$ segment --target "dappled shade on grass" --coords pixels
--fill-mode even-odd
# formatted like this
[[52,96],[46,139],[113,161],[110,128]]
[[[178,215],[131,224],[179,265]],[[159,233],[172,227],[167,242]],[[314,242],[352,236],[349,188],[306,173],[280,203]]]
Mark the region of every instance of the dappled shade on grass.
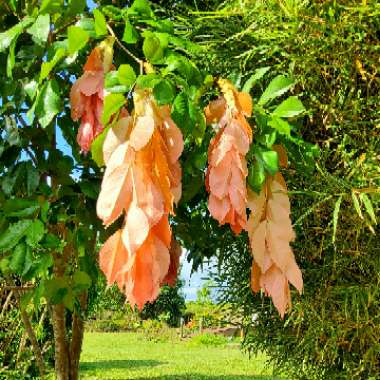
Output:
[[272,380],[279,379],[271,375],[271,370],[265,366],[265,356],[261,355],[250,359],[245,355],[234,345],[207,346],[191,344],[177,340],[157,343],[151,342],[144,339],[143,335],[135,333],[85,333],[80,375],[83,380],[95,379],[110,380],[141,380],[145,379],[162,380],[190,379],[199,380]]
[[99,360],[95,362],[81,362],[80,367],[81,371],[89,371],[94,369],[99,368],[106,370],[115,369],[130,369],[144,367],[152,367],[166,363],[155,360],[125,360],[111,359],[109,360]]

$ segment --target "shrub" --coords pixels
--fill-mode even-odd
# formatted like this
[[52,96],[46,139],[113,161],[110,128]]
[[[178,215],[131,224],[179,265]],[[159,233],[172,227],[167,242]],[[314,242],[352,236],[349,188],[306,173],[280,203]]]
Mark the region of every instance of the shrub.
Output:
[[146,340],[151,341],[156,343],[161,342],[173,341],[177,339],[178,335],[176,330],[169,327],[164,321],[154,320],[143,320],[141,330]]
[[178,327],[181,318],[185,309],[185,300],[182,291],[184,284],[183,280],[177,280],[176,284],[173,287],[166,285],[161,288],[159,296],[155,301],[151,303],[147,303],[144,307],[140,315],[142,319],[158,319],[163,318],[168,325],[172,327]]
[[223,336],[210,333],[203,333],[205,334],[195,335],[195,336],[191,338],[190,344],[195,345],[216,346],[222,346],[227,344],[229,340],[225,337]]

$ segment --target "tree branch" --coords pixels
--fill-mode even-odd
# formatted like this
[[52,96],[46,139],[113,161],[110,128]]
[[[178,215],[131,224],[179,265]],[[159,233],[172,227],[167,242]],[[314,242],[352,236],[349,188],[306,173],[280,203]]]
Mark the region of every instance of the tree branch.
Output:
[[129,50],[124,46],[118,38],[113,30],[109,24],[107,24],[107,28],[112,36],[114,37],[117,44],[123,51],[127,53],[127,55],[128,55],[140,65],[140,71],[142,71],[144,64],[143,60],[142,60],[137,57]]
[[45,374],[45,366],[41,350],[39,345],[34,331],[29,317],[25,309],[21,307],[21,302],[20,295],[16,290],[15,294],[19,307],[23,323],[29,339],[31,343],[33,352],[34,353],[37,364],[40,374],[41,379],[43,379]]

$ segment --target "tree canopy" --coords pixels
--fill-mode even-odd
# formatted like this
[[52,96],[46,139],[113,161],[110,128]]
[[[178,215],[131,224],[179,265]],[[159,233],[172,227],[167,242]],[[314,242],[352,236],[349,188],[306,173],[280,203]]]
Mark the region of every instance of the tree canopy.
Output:
[[[325,67],[329,54],[321,65],[315,52],[321,35],[327,35],[330,46],[336,44],[331,22],[342,17],[340,27],[354,37],[354,47],[363,38],[369,46],[373,36],[350,19],[352,13],[343,6],[325,4],[312,9],[323,14],[321,31],[314,21],[301,24],[299,14],[310,17],[302,6],[275,2],[271,5],[205,2],[152,2],[137,0],[129,3],[102,1],[90,8],[85,1],[42,0],[38,1],[8,1],[0,5],[0,55],[2,60],[0,89],[1,161],[0,267],[3,286],[14,286],[20,296],[20,309],[32,305],[37,310],[45,301],[51,309],[55,343],[55,363],[58,379],[76,379],[88,296],[102,270],[110,284],[116,282],[129,301],[140,308],[157,297],[162,284],[174,284],[179,263],[179,244],[186,249],[195,269],[210,256],[219,257],[221,284],[231,281],[231,289],[236,289],[246,316],[258,311],[267,324],[267,302],[262,308],[252,307],[251,289],[269,295],[282,318],[291,308],[289,281],[301,293],[304,284],[290,244],[294,239],[286,180],[291,180],[290,195],[312,194],[305,214],[297,213],[296,227],[317,209],[322,215],[314,227],[329,225],[332,234],[326,249],[333,259],[326,265],[334,271],[325,284],[336,281],[339,223],[346,202],[350,203],[361,222],[360,239],[365,228],[375,233],[377,200],[376,165],[368,166],[367,176],[357,175],[368,154],[376,162],[376,141],[372,132],[363,135],[346,127],[345,120],[355,120],[372,129],[379,117],[373,114],[377,76],[371,77],[372,58],[363,66],[360,56],[356,57],[354,95],[350,96],[350,67],[335,75],[336,67]],[[311,32],[310,43],[294,45],[292,31],[302,26]],[[297,299],[288,321],[311,310]],[[375,8],[364,5],[362,18],[370,30]],[[301,268],[307,273],[317,256],[301,255]],[[273,34],[265,27],[275,22],[290,27]],[[331,200],[332,212],[327,215],[317,206]],[[349,152],[355,138],[370,147],[363,153],[358,144]],[[304,245],[311,235],[296,228]],[[308,70],[315,65],[321,73],[316,80]],[[250,32],[255,17],[262,33]],[[294,197],[295,208],[304,212],[304,203]],[[305,285],[306,296],[318,283]],[[352,109],[338,110],[349,102]],[[337,79],[334,86],[329,85],[329,78]],[[368,121],[362,113],[365,109],[370,115]],[[276,317],[276,327],[285,323]],[[309,61],[299,62],[302,53]],[[336,88],[342,91],[341,97],[335,94]],[[345,172],[343,180],[337,173]],[[318,182],[314,180],[316,166]],[[255,299],[263,302],[259,293]]]

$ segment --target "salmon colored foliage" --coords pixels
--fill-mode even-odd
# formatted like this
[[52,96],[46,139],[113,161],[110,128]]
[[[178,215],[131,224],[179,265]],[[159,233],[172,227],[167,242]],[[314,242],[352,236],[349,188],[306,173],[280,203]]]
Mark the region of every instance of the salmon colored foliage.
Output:
[[116,282],[132,306],[136,305],[141,309],[146,302],[154,300],[158,295],[160,287],[163,283],[175,284],[179,263],[180,248],[173,238],[169,222],[169,214],[173,214],[174,203],[179,201],[181,190],[181,168],[178,161],[183,149],[183,138],[181,132],[170,117],[170,107],[158,107],[149,91],[135,90],[134,99],[135,109],[131,116],[127,115],[120,118],[118,122],[109,129],[103,145],[103,151],[106,168],[97,204],[97,213],[107,227],[124,213],[124,226],[108,239],[100,251],[100,265],[107,278],[109,285]]
[[283,177],[279,172],[273,177],[268,177],[259,195],[251,191],[248,192],[248,206],[251,212],[248,222],[248,231],[253,258],[253,264],[251,274],[251,286],[253,291],[257,293],[260,289],[272,298],[273,303],[282,317],[291,305],[289,282],[301,293],[303,288],[302,274],[296,263],[290,244],[295,238],[290,218],[290,205],[285,182]]
[[[116,283],[131,305],[142,309],[145,303],[156,299],[163,284],[175,285],[180,261],[181,247],[172,235],[169,218],[181,196],[181,182],[182,170],[179,162],[184,146],[182,133],[170,117],[170,106],[159,107],[155,101],[151,90],[134,89],[134,109],[131,115],[123,108],[119,114],[117,122],[113,118],[103,142],[103,157],[106,167],[97,204],[97,214],[107,227],[123,215],[123,224],[104,244],[100,251],[99,262],[109,285]],[[259,196],[246,188],[247,167],[246,155],[252,142],[252,130],[246,119],[252,113],[252,100],[249,94],[240,92],[227,80],[218,80],[223,95],[209,104],[205,110],[206,124],[216,124],[217,131],[209,146],[206,179],[206,188],[209,193],[208,207],[211,214],[222,225],[228,223],[236,235],[244,229],[248,231],[253,258],[251,285],[254,292],[261,290],[271,297],[282,318],[291,304],[289,282],[301,292],[303,287],[302,274],[296,263],[290,244],[295,238],[290,219],[290,207],[285,181],[280,173],[267,179]],[[106,40],[92,51],[84,67],[84,74],[73,84],[70,95],[72,120],[81,120],[77,140],[83,152],[88,152],[94,139],[103,131],[104,127],[101,122],[104,94],[104,76],[112,67],[112,42]],[[281,146],[274,146],[283,167],[287,165],[286,150]],[[247,223],[247,206],[251,212]]]
[[77,141],[81,148],[81,151],[86,153],[90,150],[92,141],[101,133],[104,127],[101,122],[101,117],[103,109],[104,89],[104,75],[110,70],[109,57],[109,46],[101,45],[94,48],[90,54],[84,67],[84,73],[73,85],[70,92],[71,112],[71,116],[74,121],[81,120],[80,127],[77,136]]
[[224,95],[211,102],[205,110],[207,123],[216,122],[219,130],[210,143],[208,155],[208,168],[206,178],[206,188],[210,194],[209,198],[208,207],[211,214],[221,225],[229,223],[233,231],[238,235],[246,226],[247,220],[246,211],[247,193],[246,189],[247,165],[245,157],[252,141],[252,132],[245,116],[250,116],[252,108],[252,102],[249,94],[238,92],[229,81],[220,80],[219,84]]
[[[296,263],[292,250],[289,243],[295,238],[290,219],[290,205],[284,180],[280,173],[268,178],[259,196],[246,189],[247,165],[245,156],[248,152],[252,137],[252,131],[245,117],[252,115],[252,101],[249,94],[238,92],[229,81],[222,80],[218,82],[224,96],[211,102],[205,109],[206,123],[217,123],[218,131],[215,137],[211,140],[208,155],[208,168],[206,176],[206,187],[210,195],[208,205],[211,215],[222,224],[229,223],[233,231],[238,235],[243,229],[248,231],[252,253],[254,259],[251,274],[251,282],[252,290],[257,292],[261,289],[272,298],[274,304],[282,317],[291,304],[289,281],[301,292],[303,287],[302,274]],[[287,166],[287,158],[285,149],[281,146],[273,146],[274,150],[278,152],[280,165]],[[251,210],[250,218],[247,223],[246,207]]]

